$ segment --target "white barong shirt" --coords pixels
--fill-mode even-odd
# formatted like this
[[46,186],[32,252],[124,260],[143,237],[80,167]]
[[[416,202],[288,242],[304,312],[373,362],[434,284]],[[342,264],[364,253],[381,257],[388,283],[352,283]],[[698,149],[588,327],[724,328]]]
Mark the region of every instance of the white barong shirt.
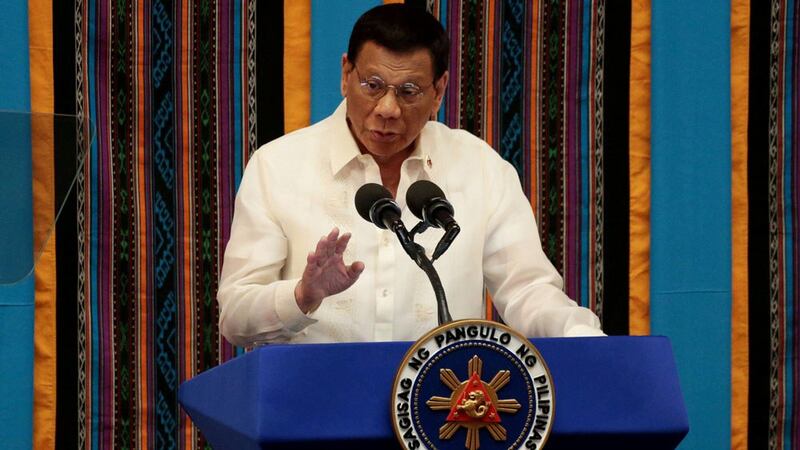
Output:
[[[334,114],[314,125],[286,135],[259,148],[248,163],[238,190],[230,238],[225,253],[218,294],[221,333],[234,345],[249,346],[272,342],[331,342],[415,340],[438,325],[435,294],[425,273],[414,264],[391,231],[381,229],[359,217],[354,205],[355,192],[365,183],[381,183],[379,168],[370,155],[361,153],[346,123],[346,105],[343,101]],[[454,130],[432,120],[424,127],[409,158],[402,165],[396,201],[402,209],[402,218],[409,231],[419,220],[406,208],[405,195],[410,184],[421,178],[439,184],[453,206],[461,231],[451,246],[434,264],[444,286],[453,320],[485,317],[484,287],[489,289],[496,307],[507,324],[529,337],[602,335],[598,318],[589,310],[578,306],[562,292],[562,279],[543,252],[530,203],[522,191],[516,171],[485,142],[463,130]],[[334,226],[353,235],[344,255],[345,264],[363,260],[366,269],[351,288],[325,299],[317,310],[305,315],[297,305],[293,291],[305,268],[307,255]],[[432,227],[414,239],[431,255],[444,231]]]

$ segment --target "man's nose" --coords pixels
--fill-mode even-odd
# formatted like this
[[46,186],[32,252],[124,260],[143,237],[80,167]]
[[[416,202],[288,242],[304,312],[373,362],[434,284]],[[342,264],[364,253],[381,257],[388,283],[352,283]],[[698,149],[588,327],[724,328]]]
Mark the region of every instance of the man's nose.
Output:
[[384,95],[379,99],[374,111],[382,117],[387,119],[392,118],[399,118],[401,114],[401,109],[398,100],[396,92],[394,88],[389,87]]

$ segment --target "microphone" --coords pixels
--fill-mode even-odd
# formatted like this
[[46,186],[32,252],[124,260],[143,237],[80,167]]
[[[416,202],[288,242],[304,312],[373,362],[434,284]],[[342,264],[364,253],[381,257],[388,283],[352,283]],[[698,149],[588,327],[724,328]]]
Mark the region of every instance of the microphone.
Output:
[[451,203],[447,200],[443,191],[433,182],[426,180],[418,180],[411,185],[407,191],[406,200],[411,212],[429,226],[445,229],[445,233],[435,249],[431,259],[435,260],[448,249],[460,231],[460,227],[453,217],[454,209]]
[[453,217],[454,209],[451,203],[447,200],[443,191],[435,184],[427,180],[418,180],[411,185],[407,191],[406,200],[411,212],[430,226],[440,228],[447,230],[458,226]]
[[[437,273],[431,261],[427,259],[424,248],[414,242],[405,227],[401,219],[401,211],[391,194],[384,186],[374,183],[368,183],[359,188],[355,196],[355,205],[358,212],[361,217],[382,229],[389,229],[396,234],[404,250],[426,274],[431,282],[437,303],[439,325],[452,321],[447,304],[444,289]],[[454,228],[458,233],[458,225]]]
[[411,258],[417,261],[424,256],[424,249],[413,242],[401,219],[401,211],[391,194],[384,186],[374,183],[367,183],[357,190],[355,197],[355,205],[358,212],[361,217],[382,229],[387,229],[395,233],[402,247]]
[[382,229],[388,229],[394,232],[401,227],[405,229],[401,219],[401,211],[399,207],[392,197],[389,191],[381,185],[374,183],[368,183],[359,188],[355,196],[355,205],[358,212],[361,217]]

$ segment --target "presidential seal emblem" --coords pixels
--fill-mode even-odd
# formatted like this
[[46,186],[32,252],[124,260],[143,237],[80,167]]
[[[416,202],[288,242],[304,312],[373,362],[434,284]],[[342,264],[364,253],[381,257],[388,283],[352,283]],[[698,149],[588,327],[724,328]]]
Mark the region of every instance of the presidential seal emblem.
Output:
[[402,447],[406,449],[542,449],[549,435],[554,417],[554,391],[550,372],[540,353],[525,337],[502,324],[483,320],[461,320],[440,326],[418,340],[407,352],[397,372],[392,392],[392,414],[394,431]]

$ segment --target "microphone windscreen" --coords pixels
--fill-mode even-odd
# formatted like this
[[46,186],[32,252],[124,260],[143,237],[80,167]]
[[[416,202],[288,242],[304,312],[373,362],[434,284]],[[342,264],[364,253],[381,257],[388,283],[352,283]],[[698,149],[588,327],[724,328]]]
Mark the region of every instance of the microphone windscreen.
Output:
[[359,188],[355,196],[355,205],[359,215],[367,221],[372,222],[370,215],[370,210],[376,202],[382,199],[388,199],[392,200],[392,195],[384,186],[374,183],[367,183]]
[[423,219],[423,209],[430,200],[437,197],[445,199],[445,194],[437,185],[430,181],[426,180],[418,180],[411,185],[408,190],[406,196],[406,202],[411,212],[418,218]]

